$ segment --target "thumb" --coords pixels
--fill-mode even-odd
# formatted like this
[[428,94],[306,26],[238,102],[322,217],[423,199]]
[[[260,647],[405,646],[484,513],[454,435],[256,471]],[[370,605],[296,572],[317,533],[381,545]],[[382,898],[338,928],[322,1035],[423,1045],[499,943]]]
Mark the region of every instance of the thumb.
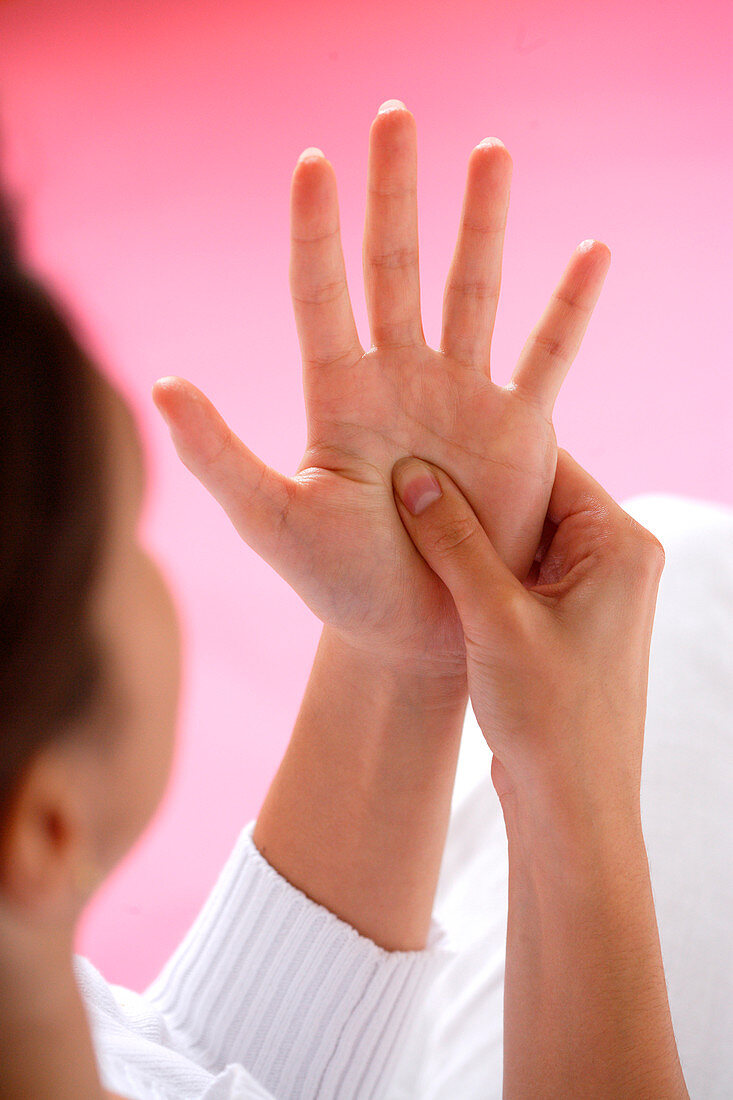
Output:
[[284,523],[293,499],[289,479],[264,463],[235,435],[207,397],[190,382],[174,375],[156,380],[152,390],[154,403],[166,422],[179,458],[221,506],[240,535],[257,554],[278,571]]
[[492,619],[514,615],[517,601],[527,600],[526,590],[500,558],[471,506],[455,483],[443,470],[429,463],[410,457],[398,461],[393,468],[393,483],[397,507],[404,526],[421,555],[450,591],[466,634],[478,641],[487,628],[487,612],[490,608]]

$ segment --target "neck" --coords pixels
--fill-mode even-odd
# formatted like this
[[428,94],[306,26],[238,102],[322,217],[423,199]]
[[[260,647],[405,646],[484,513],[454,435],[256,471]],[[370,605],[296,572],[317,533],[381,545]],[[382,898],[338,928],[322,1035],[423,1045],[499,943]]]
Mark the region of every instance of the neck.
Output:
[[73,925],[61,931],[23,925],[4,911],[0,917],[0,1063],[3,1068],[3,1100],[21,1100],[30,1096],[38,1100],[99,1100],[106,1096],[99,1079],[86,1012],[73,970]]

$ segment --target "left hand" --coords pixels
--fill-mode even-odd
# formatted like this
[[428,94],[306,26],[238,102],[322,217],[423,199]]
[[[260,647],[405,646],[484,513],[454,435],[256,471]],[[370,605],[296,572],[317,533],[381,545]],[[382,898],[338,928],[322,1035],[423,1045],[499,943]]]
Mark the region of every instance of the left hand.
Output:
[[416,123],[412,113],[401,107],[376,116],[370,131],[367,204],[363,254],[365,287],[372,343],[365,352],[358,337],[346,283],[334,170],[324,157],[299,161],[292,180],[290,285],[302,357],[308,436],[305,454],[293,478],[268,467],[237,438],[207,398],[193,384],[176,377],[156,382],[153,397],[167,421],[180,458],[224,508],[241,537],[293,587],[317,616],[348,644],[391,665],[465,686],[466,655],[462,625],[449,592],[414,547],[395,506],[391,468],[407,455],[424,458],[447,472],[460,487],[506,566],[523,582],[537,552],[555,473],[557,449],[551,416],[558,390],[577,352],[609,266],[610,250],[595,241],[576,249],[538,324],[530,334],[508,386],[500,387],[490,379],[490,346],[498,299],[512,160],[501,142],[477,146],[471,154],[459,236],[445,288],[440,351],[427,347],[422,329],[418,267]]

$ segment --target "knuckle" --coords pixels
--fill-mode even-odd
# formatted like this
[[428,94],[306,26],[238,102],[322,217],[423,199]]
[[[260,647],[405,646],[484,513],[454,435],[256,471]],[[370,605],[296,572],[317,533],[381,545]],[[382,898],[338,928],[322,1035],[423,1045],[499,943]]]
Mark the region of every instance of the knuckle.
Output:
[[629,517],[629,526],[631,534],[638,556],[643,560],[653,564],[659,562],[663,564],[665,555],[664,549],[660,541],[646,528],[633,517]]
[[324,348],[320,354],[315,353],[303,357],[304,366],[319,368],[333,367],[340,363],[350,367],[356,364],[363,354],[361,350],[351,345],[329,351]]
[[369,257],[369,262],[373,267],[393,270],[412,268],[418,264],[418,249],[412,246],[404,246],[382,253],[372,253]]
[[480,303],[487,301],[494,301],[499,299],[499,289],[494,281],[479,280],[472,282],[456,280],[450,280],[447,286],[448,294],[457,294]]
[[[276,521],[278,533],[281,534],[288,528],[293,510],[297,503],[299,485],[295,480],[278,478],[275,483],[275,490],[272,497],[276,502],[277,514]],[[258,490],[262,488],[263,482],[268,479],[271,472],[267,466],[263,466],[262,473]]]
[[529,652],[528,648],[536,636],[535,624],[533,620],[531,601],[527,599],[524,591],[518,593],[513,587],[508,590],[493,596],[494,617],[501,623],[504,631],[509,635],[520,641],[524,652]]
[[588,317],[592,314],[593,307],[582,304],[576,296],[568,296],[562,293],[555,293],[552,298],[557,302],[568,308],[569,311],[580,314],[581,316]]
[[453,518],[441,524],[435,533],[433,539],[433,549],[439,556],[449,556],[469,540],[477,534],[478,529],[476,519],[467,516]]
[[650,532],[646,532],[643,541],[643,553],[649,565],[661,571],[665,565],[666,557],[665,551],[661,542]]
[[487,648],[494,651],[493,661],[503,659],[494,649],[498,630],[501,640],[501,654],[505,655],[510,652],[521,653],[527,667],[532,664],[538,637],[537,621],[531,601],[510,590],[499,592],[487,592],[484,598],[476,600],[471,606],[462,608],[461,615],[466,642],[475,660],[477,654],[485,653]]
[[619,508],[621,522],[619,532],[619,545],[623,547],[628,558],[633,561],[653,564],[658,563],[664,564],[665,552],[662,543],[646,528],[627,512]]
[[660,541],[650,532],[633,519],[624,539],[617,544],[616,553],[616,558],[623,570],[635,578],[644,579],[650,576],[659,576],[664,568],[665,560],[665,551]]
[[543,332],[536,332],[533,337],[533,344],[537,348],[549,358],[556,360],[562,363],[570,363],[570,358],[567,348],[567,341],[557,336]]
[[217,466],[225,454],[233,448],[234,444],[234,435],[228,424],[223,423],[218,437],[212,446],[200,455],[200,465],[207,471]]
[[299,294],[293,294],[293,301],[299,304],[310,305],[318,305],[329,304],[337,300],[343,295],[346,284],[342,278],[332,282],[326,282],[312,285]]
[[332,240],[339,235],[339,228],[336,227],[321,233],[316,233],[309,235],[301,235],[291,234],[291,244],[296,245],[318,245],[324,242]]

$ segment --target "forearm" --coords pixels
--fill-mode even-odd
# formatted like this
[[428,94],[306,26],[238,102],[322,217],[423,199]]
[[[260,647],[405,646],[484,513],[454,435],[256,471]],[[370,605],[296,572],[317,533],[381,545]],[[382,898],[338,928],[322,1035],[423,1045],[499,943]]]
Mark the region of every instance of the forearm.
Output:
[[504,1096],[507,1100],[586,1097],[635,1100],[688,1098],[674,1039],[641,821],[630,815],[599,822],[595,807],[574,822],[536,813],[525,814],[515,806],[504,808],[509,850],[509,894],[504,1011]]
[[392,670],[344,645],[324,628],[291,740],[257,818],[253,841],[265,858],[296,887],[387,950],[419,950],[425,948],[448,826],[461,735],[468,696],[465,686],[433,680],[419,673]]

